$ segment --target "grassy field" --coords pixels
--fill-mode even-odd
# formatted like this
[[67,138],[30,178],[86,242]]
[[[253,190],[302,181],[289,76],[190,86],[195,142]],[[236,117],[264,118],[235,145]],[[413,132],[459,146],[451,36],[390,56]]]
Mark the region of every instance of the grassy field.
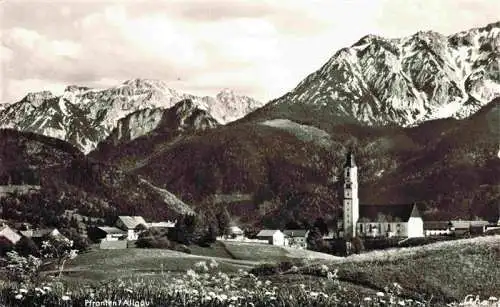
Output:
[[[158,249],[148,249],[131,248],[124,250],[93,250],[87,253],[82,254],[67,264],[65,271],[65,278],[73,280],[80,280],[99,281],[116,278],[125,278],[143,276],[151,276],[165,272],[184,272],[193,267],[195,263],[202,261],[216,260],[219,264],[220,270],[224,272],[235,272],[239,269],[248,269],[258,264],[258,262],[232,259],[227,257],[218,257],[220,256],[226,256],[220,252],[220,248],[211,251],[201,248],[197,251],[207,254],[206,256],[192,255],[170,250]],[[207,255],[212,253],[217,256],[213,257]]]
[[[370,306],[391,298],[404,301],[407,306],[415,306],[412,302],[425,302],[424,306],[443,306],[450,302],[462,301],[468,294],[477,295],[484,299],[493,296],[500,297],[500,284],[497,279],[500,274],[500,235],[447,242],[443,242],[417,247],[371,252],[342,258],[306,251],[295,250],[268,245],[227,242],[214,244],[212,248],[193,247],[192,252],[199,255],[187,254],[169,250],[132,248],[124,250],[94,250],[81,255],[67,264],[63,279],[63,286],[58,295],[59,301],[64,293],[71,293],[72,299],[81,301],[88,297],[89,290],[104,298],[111,297],[157,298],[161,304],[176,304],[192,300],[199,303],[214,293],[219,303],[212,306],[228,306],[220,303],[220,299],[232,295],[243,299],[251,292],[255,302],[286,301],[291,306],[337,306],[338,302],[356,301],[355,305]],[[296,266],[276,274],[274,270],[261,276],[256,269],[255,276],[246,272],[264,263],[288,261],[298,258],[303,260],[294,262]],[[13,299],[8,286],[4,284],[0,299]],[[200,268],[199,264],[204,262],[208,269]],[[29,298],[39,300],[39,295]]]
[[459,301],[469,294],[478,295],[482,297],[500,296],[500,236],[490,236],[446,242],[441,242],[424,246],[373,252],[347,257],[341,260],[324,262],[337,268],[340,280],[378,290],[382,290],[394,281],[401,285],[406,295],[417,298],[422,297],[439,301]]
[[333,260],[339,260],[343,258],[307,250],[303,250],[292,248],[285,248],[285,247],[254,243],[248,243],[224,241],[222,243],[227,251],[233,258],[241,260],[246,260],[266,262],[278,262],[299,259],[307,259],[312,260],[316,259]]

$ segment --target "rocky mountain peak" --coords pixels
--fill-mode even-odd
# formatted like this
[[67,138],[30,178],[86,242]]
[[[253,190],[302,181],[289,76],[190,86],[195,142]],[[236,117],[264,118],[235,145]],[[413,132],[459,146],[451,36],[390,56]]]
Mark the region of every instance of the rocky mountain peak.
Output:
[[38,92],[29,93],[20,101],[24,102],[28,102],[33,105],[33,106],[38,107],[46,100],[51,99],[55,97],[52,92],[48,91],[42,91]]
[[366,35],[351,46],[340,49],[317,71],[311,74],[298,84],[294,90],[275,100],[256,115],[268,118],[288,113],[288,118],[304,120],[304,114],[311,112],[308,117],[309,122],[321,117],[323,122],[330,118],[331,123],[354,122],[372,126],[383,126],[388,125],[411,126],[430,120],[449,117],[464,118],[474,113],[487,103],[500,95],[500,30],[496,22],[485,27],[470,30],[447,36],[434,31],[420,31],[408,37],[389,39],[374,35]]
[[[136,137],[151,130],[135,128],[142,125],[153,127],[162,117],[163,111],[183,102],[175,107],[183,114],[190,114],[198,109],[197,115],[201,109],[210,117],[206,126],[211,126],[212,122],[225,124],[240,118],[264,104],[245,96],[235,96],[230,89],[215,97],[202,97],[180,92],[168,87],[166,82],[159,80],[138,78],[125,81],[117,86],[104,89],[94,89],[82,86],[74,85],[67,86],[62,96],[57,97],[48,92],[30,94],[21,101],[10,106],[0,111],[0,127],[14,128],[23,131],[35,132],[69,141],[86,153],[96,148],[97,144],[104,139],[118,126],[118,122],[130,114],[143,110],[159,109],[154,112],[148,111],[136,114],[131,120],[131,130],[136,131],[132,134]],[[200,125],[207,123],[205,120],[201,120]],[[118,136],[128,134],[118,133]]]

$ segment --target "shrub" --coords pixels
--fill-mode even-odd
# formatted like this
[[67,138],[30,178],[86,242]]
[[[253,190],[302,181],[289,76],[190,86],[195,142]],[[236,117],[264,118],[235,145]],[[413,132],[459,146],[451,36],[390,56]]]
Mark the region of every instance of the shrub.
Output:
[[153,248],[164,249],[168,249],[172,248],[172,243],[165,237],[141,237],[143,238],[139,238],[136,242],[136,246],[140,248]]
[[38,247],[34,241],[30,238],[26,237],[23,236],[17,243],[15,247],[15,251],[21,256],[26,257],[30,255],[37,257],[41,254]]

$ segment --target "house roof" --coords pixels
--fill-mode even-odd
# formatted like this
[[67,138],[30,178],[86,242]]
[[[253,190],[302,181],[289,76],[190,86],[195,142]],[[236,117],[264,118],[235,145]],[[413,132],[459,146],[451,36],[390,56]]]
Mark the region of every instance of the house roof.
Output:
[[300,229],[296,230],[284,230],[283,233],[288,236],[291,237],[306,237],[308,230],[305,230]]
[[269,237],[273,236],[276,232],[280,232],[280,230],[273,230],[263,229],[265,230],[261,230],[257,235],[257,237]]
[[126,233],[122,230],[116,227],[115,227],[102,226],[97,228],[108,234],[124,234]]
[[453,220],[449,222],[453,225],[453,227],[456,229],[463,229],[473,227],[480,227],[485,226],[489,224],[489,222],[482,220]]
[[31,236],[35,238],[39,238],[44,237],[51,234],[52,232],[56,231],[56,235],[57,235],[61,234],[59,232],[56,228],[46,228],[42,229],[38,229],[34,230],[33,231]]
[[451,227],[450,222],[446,221],[424,221],[423,224],[424,230],[445,230]]
[[176,222],[166,221],[168,222],[162,221],[164,222],[155,222],[147,223],[148,228],[149,227],[158,228],[171,228],[175,227]]
[[392,222],[406,222],[412,217],[421,217],[418,209],[415,204],[400,204],[382,205],[360,204],[359,209],[359,219],[366,219],[371,222],[379,222],[383,221]]
[[135,229],[138,225],[142,224],[147,227],[147,223],[146,222],[142,216],[120,216],[119,215],[118,220],[122,222],[125,227],[129,229]]
[[0,237],[4,238],[13,244],[15,244],[20,240],[21,236],[18,234],[8,226],[6,225],[2,225],[4,226],[0,226]]

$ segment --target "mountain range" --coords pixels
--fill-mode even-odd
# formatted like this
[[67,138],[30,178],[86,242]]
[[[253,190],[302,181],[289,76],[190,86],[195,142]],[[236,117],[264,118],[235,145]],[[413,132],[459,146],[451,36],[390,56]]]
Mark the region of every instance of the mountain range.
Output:
[[396,125],[405,127],[415,125],[429,120],[450,117],[461,119],[469,116],[496,97],[500,96],[500,22],[448,36],[431,31],[421,31],[409,37],[390,39],[368,34],[350,47],[339,50],[317,71],[309,75],[290,92],[279,98],[272,101],[256,112],[249,115],[249,119],[277,118],[282,117],[323,126],[344,123],[358,123],[363,125],[376,126]]
[[[32,132],[54,137],[70,142],[85,153],[95,149],[98,143],[106,139],[121,119],[132,113],[149,108],[164,109],[170,108],[176,103],[182,100],[189,99],[198,107],[208,112],[218,123],[222,124],[239,119],[262,104],[254,99],[236,94],[228,89],[224,89],[214,97],[201,97],[179,92],[168,87],[166,83],[160,80],[134,79],[125,82],[115,87],[104,89],[94,89],[86,87],[72,85],[67,87],[61,96],[56,96],[47,91],[27,94],[21,101],[12,104],[0,110],[0,127]],[[137,125],[128,129],[141,131],[143,122],[130,122]],[[153,119],[149,116],[146,120]]]
[[[71,177],[80,178],[87,162],[107,172],[120,174],[145,192],[138,191],[131,194],[146,195],[161,190],[195,209],[224,206],[243,223],[280,227],[288,221],[312,220],[319,216],[334,219],[341,209],[339,176],[347,150],[354,150],[359,167],[361,203],[385,204],[415,202],[422,206],[425,219],[476,218],[497,219],[500,200],[500,22],[448,36],[429,31],[398,39],[388,39],[372,35],[365,36],[350,47],[338,50],[328,62],[301,82],[290,92],[264,105],[247,97],[237,96],[226,91],[214,98],[201,98],[177,93],[158,81],[134,79],[112,89],[98,90],[70,86],[60,98],[47,92],[32,94],[0,111],[0,124],[22,130],[33,131],[67,140],[88,155],[76,159],[78,167],[73,167]],[[132,187],[117,181],[113,186],[126,199],[126,191]],[[131,210],[134,203],[141,208],[145,198],[125,200]],[[100,190],[96,195],[111,202],[114,196]],[[84,180],[67,184],[88,191]],[[146,211],[165,204],[149,202]]]

